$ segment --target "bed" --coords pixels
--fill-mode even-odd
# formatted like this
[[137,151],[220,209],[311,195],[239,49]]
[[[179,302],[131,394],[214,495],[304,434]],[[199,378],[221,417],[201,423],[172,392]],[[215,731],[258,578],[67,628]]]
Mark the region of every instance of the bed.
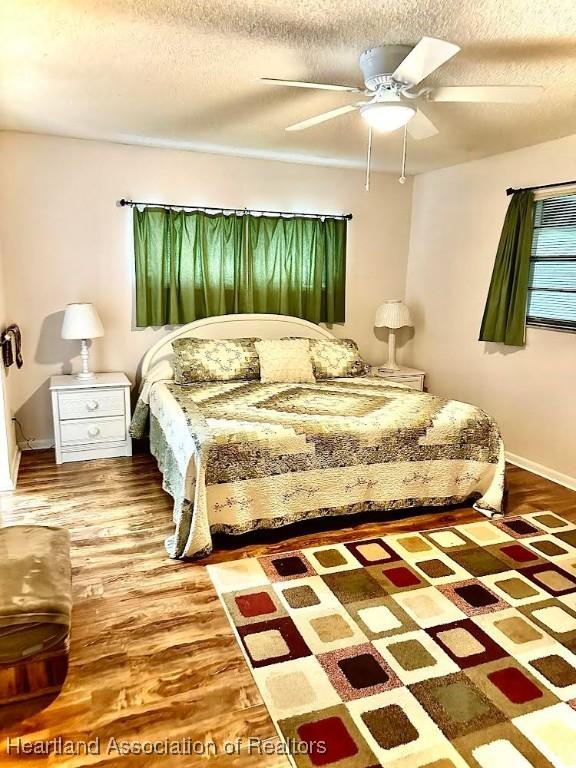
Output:
[[390,384],[383,379],[371,376],[319,381],[313,384],[265,384],[258,381],[207,382],[180,386],[171,378],[169,361],[173,355],[172,342],[187,336],[212,339],[255,337],[266,339],[294,336],[309,338],[334,338],[328,330],[297,318],[272,315],[230,315],[193,322],[167,335],[150,349],[142,363],[142,389],[132,422],[132,436],[141,437],[148,430],[151,450],[163,475],[163,488],[174,498],[174,532],[165,543],[172,558],[201,558],[211,553],[213,533],[241,534],[256,529],[279,527],[310,518],[373,511],[381,512],[384,523],[388,511],[413,507],[443,507],[472,500],[476,509],[487,516],[501,514],[504,488],[504,450],[498,427],[488,415],[474,406]]

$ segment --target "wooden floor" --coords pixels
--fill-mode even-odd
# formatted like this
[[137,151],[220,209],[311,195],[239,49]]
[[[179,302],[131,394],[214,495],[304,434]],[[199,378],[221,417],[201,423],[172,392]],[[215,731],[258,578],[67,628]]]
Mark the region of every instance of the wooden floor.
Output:
[[[74,604],[69,676],[61,693],[45,710],[27,715],[18,723],[0,714],[0,765],[133,766],[255,766],[267,768],[289,765],[284,757],[248,755],[201,757],[165,756],[148,757],[107,754],[108,739],[136,741],[186,738],[217,743],[250,736],[266,738],[276,734],[203,566],[207,563],[406,530],[422,529],[480,519],[471,507],[445,512],[397,517],[386,524],[360,517],[342,524],[333,519],[313,528],[285,531],[218,542],[220,548],[203,563],[184,563],[167,559],[162,542],[171,529],[171,500],[160,488],[160,477],[153,460],[145,453],[129,459],[104,460],[56,466],[51,450],[23,455],[17,492],[0,496],[0,525],[28,522],[64,525],[71,531]],[[549,509],[576,521],[576,493],[512,466],[508,473],[509,489],[508,512],[519,513]],[[6,758],[5,737],[35,739],[62,738],[88,740],[101,737],[100,756]]]

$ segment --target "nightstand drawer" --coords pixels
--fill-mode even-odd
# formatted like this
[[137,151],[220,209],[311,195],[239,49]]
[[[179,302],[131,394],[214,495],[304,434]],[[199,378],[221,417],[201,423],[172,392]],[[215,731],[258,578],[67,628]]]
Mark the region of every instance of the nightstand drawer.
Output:
[[61,420],[90,418],[95,417],[124,416],[125,406],[124,389],[106,389],[65,392],[58,392],[58,407]]
[[69,420],[60,424],[60,433],[62,446],[107,442],[124,441],[126,438],[126,424],[124,416],[116,418],[95,418],[83,420]]
[[407,376],[387,376],[386,379],[392,382],[402,384],[410,388],[416,389],[418,390],[422,389],[422,376],[415,376],[411,377]]
[[371,370],[371,375],[379,377],[392,384],[399,385],[419,391],[424,391],[424,384],[426,373],[422,370],[403,366],[397,369],[393,369],[382,366],[374,366]]

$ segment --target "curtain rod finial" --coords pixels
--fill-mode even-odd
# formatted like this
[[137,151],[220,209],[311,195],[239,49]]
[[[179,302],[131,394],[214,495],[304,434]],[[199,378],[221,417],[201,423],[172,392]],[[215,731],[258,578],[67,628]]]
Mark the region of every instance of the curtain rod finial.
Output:
[[116,201],[116,206],[119,207],[124,207],[128,204],[127,203],[126,199],[122,198]]

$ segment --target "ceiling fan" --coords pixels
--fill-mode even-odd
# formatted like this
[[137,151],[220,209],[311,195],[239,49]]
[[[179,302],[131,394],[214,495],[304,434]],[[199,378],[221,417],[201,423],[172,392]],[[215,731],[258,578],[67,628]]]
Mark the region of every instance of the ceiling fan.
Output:
[[438,130],[431,121],[413,102],[419,99],[430,102],[486,102],[515,103],[528,102],[538,98],[542,88],[538,86],[451,86],[415,89],[421,82],[460,51],[460,47],[452,43],[424,36],[416,46],[398,45],[383,45],[366,50],[359,56],[359,65],[364,77],[364,87],[285,80],[273,78],[261,78],[262,82],[274,85],[354,93],[371,96],[370,100],[342,106],[288,126],[287,131],[303,130],[359,109],[362,118],[373,128],[382,132],[390,132],[406,125],[408,132],[413,139],[425,139],[437,134]]

